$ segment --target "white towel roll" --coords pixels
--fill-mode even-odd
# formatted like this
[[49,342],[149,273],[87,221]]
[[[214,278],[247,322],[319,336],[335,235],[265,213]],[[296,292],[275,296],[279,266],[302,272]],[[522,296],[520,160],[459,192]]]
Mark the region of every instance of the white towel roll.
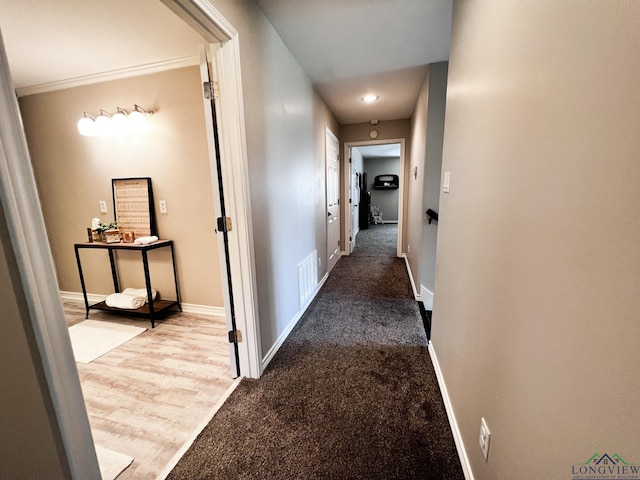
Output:
[[108,296],[105,301],[106,305],[113,308],[126,309],[136,309],[141,307],[145,305],[146,301],[146,296],[139,296],[129,295],[122,293],[115,293]]
[[[145,301],[149,301],[147,299],[147,289],[145,288],[127,288],[122,291],[123,295],[124,294],[135,296],[144,297]],[[152,300],[155,300],[157,293],[154,289],[151,289],[152,296]]]
[[145,237],[141,237],[134,239],[134,243],[138,245],[144,245],[152,243],[158,241],[158,237],[156,236],[149,236]]

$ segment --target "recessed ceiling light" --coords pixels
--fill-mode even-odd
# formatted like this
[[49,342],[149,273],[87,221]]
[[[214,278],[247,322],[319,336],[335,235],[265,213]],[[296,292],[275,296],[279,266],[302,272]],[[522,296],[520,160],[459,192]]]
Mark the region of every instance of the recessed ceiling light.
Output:
[[362,97],[362,101],[366,103],[372,103],[378,100],[379,96],[373,94],[369,94]]

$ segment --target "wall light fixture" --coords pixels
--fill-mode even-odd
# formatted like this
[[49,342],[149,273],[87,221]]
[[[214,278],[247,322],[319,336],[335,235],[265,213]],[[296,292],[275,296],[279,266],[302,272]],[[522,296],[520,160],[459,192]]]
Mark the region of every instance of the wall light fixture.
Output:
[[107,136],[117,134],[125,134],[145,131],[148,126],[147,121],[147,117],[155,113],[152,111],[147,111],[135,103],[133,110],[129,113],[126,109],[120,107],[116,107],[116,112],[112,115],[101,108],[98,118],[84,111],[83,117],[78,122],[77,127],[80,134],[84,136]]

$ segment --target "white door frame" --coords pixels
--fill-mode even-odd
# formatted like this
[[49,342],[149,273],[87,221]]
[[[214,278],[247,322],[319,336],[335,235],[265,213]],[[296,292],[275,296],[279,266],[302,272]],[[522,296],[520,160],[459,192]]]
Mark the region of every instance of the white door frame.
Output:
[[[16,97],[3,42],[0,37],[0,199],[9,228],[12,247],[17,260],[32,325],[54,413],[54,420],[61,434],[62,447],[73,478],[100,479],[100,473],[77,370],[68,333],[54,266]],[[228,190],[228,211],[234,222],[235,235],[231,236],[232,268],[238,325],[244,336],[240,354],[242,371],[246,376],[259,377],[262,369],[258,327],[253,240],[249,198],[248,175],[238,33],[208,0],[161,0],[210,41],[223,41],[216,54],[216,70],[221,91],[221,147],[223,155],[224,180]]]
[[[399,179],[398,202],[398,225],[397,248],[396,256],[400,257],[404,254],[403,249],[404,234],[403,236],[405,201],[404,195],[405,175],[405,138],[393,138],[389,139],[344,142],[344,157],[347,162],[349,158],[349,149],[353,147],[378,145],[393,144],[400,144],[400,170]],[[344,223],[345,231],[348,231],[349,226],[352,221],[351,209],[346,207],[343,221]],[[345,190],[348,189],[349,179],[345,177],[343,180]],[[349,249],[343,253],[350,254]]]
[[31,322],[48,390],[44,395],[50,394],[54,415],[52,422],[57,423],[72,478],[100,479],[100,472],[64,313],[54,266],[18,105],[11,78],[3,42],[0,38],[0,198],[8,226],[12,247],[18,267]]
[[[345,231],[345,242],[348,254],[352,253],[355,246],[355,238],[359,229],[354,229],[354,224],[353,211],[359,203],[360,199],[360,184],[353,181],[354,169],[351,153],[351,148],[347,148],[345,154],[345,166],[348,171],[344,172],[347,176],[346,186],[349,203],[345,206],[349,211],[350,222],[345,222],[346,233]],[[357,188],[358,197],[354,196],[354,192]]]
[[[237,329],[242,332],[242,341],[238,343],[241,376],[257,378],[262,374],[261,348],[259,338],[254,250],[249,193],[248,168],[240,63],[240,56],[238,32],[215,8],[208,0],[160,0],[208,40],[214,43],[221,42],[215,50],[213,73],[220,85],[219,139],[227,216],[232,218],[234,228],[229,233],[230,265],[235,308]],[[209,160],[215,172],[215,156]],[[213,132],[208,128],[207,135],[212,136]],[[224,303],[227,311],[229,302]],[[227,289],[225,281],[222,287]]]

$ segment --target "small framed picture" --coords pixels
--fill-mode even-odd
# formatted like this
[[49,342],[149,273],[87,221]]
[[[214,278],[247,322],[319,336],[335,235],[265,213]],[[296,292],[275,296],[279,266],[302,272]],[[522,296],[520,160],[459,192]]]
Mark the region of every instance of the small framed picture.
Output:
[[151,178],[147,177],[131,178],[112,179],[112,185],[115,220],[117,222],[119,231],[124,236],[125,233],[132,233],[134,238],[157,235],[157,231],[154,208],[154,204]]

